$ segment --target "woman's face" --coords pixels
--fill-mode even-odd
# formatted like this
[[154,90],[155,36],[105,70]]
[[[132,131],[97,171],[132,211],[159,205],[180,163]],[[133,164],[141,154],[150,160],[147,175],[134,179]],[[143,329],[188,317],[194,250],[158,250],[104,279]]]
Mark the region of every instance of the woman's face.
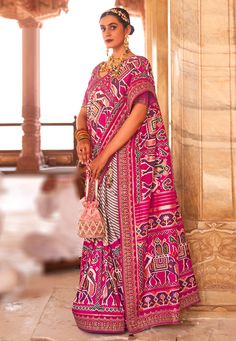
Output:
[[123,24],[114,16],[112,15],[107,15],[100,20],[100,25],[103,37],[105,43],[107,48],[118,48],[123,45],[125,37],[128,33],[128,28],[124,28]]

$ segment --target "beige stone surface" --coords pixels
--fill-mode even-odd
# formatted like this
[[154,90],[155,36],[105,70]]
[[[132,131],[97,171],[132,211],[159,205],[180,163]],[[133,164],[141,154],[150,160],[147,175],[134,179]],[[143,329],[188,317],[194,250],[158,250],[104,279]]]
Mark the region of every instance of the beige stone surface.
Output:
[[224,310],[210,312],[210,307],[196,306],[195,310],[189,309],[184,310],[182,314],[182,322],[178,325],[171,325],[155,327],[137,334],[131,339],[127,333],[120,335],[93,334],[84,332],[78,329],[74,320],[71,309],[72,303],[76,290],[79,274],[77,270],[74,270],[45,275],[38,275],[32,278],[25,290],[19,295],[14,295],[6,297],[1,301],[0,308],[0,341],[94,341],[98,340],[111,341],[133,340],[140,341],[211,341],[234,341],[236,333],[236,312],[228,313]]
[[167,135],[169,130],[168,116],[169,112],[168,91],[168,29],[167,25],[168,17],[168,2],[165,0],[144,0],[145,8],[145,35],[146,55],[151,63],[155,82],[156,90],[158,96],[158,100],[162,113],[164,123]]
[[48,301],[50,297],[51,293],[48,293],[42,296],[16,298],[7,302],[2,302],[0,305],[0,341],[25,341],[30,340],[31,335],[34,327],[37,323],[40,317],[42,311],[44,307]]
[[60,289],[61,286],[66,287],[69,293],[72,289],[73,285],[76,285],[76,281],[78,277],[78,271],[70,271],[72,272],[57,273],[48,275],[38,274],[29,279],[23,291],[16,293],[9,294],[0,300],[0,341],[29,341],[37,324],[44,310],[51,298],[55,289],[56,288]]
[[[82,341],[93,340],[128,340],[128,333],[121,335],[103,335],[86,333],[78,329],[71,315],[71,300],[74,291],[66,288],[56,288],[53,292],[51,297],[42,315],[31,340],[37,340],[44,335],[57,341],[63,341],[67,340],[74,341],[78,340]],[[228,340],[233,337],[234,329],[233,327],[233,332],[227,328],[228,322],[232,322],[232,319],[225,319],[223,324],[221,320],[222,317],[218,313],[218,316],[212,319],[206,318],[196,318],[192,320],[184,320],[180,325],[172,326],[171,325],[155,327],[140,333],[136,334],[134,340],[161,341],[191,340],[195,340],[196,335],[203,340],[210,340],[213,335],[226,337],[221,340]],[[66,340],[64,335],[68,335]]]
[[[236,150],[235,146],[236,126],[235,106],[236,102],[236,73],[235,69],[236,51],[235,31],[236,31],[235,0],[200,1],[196,0],[182,0],[178,1],[170,0],[171,20],[171,96],[172,150],[175,180],[178,195],[184,220],[195,272],[201,293],[201,304],[226,311],[236,311],[236,257]],[[216,335],[212,334],[212,340],[224,338],[223,334]]]

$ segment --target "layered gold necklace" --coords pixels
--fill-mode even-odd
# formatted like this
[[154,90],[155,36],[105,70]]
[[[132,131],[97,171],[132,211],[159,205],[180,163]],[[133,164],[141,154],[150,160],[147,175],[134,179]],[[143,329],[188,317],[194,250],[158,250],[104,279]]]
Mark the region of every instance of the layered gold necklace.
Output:
[[120,57],[115,57],[112,55],[110,56],[106,62],[102,62],[100,66],[100,73],[110,72],[115,76],[119,75],[120,70],[121,66],[125,59],[127,59],[128,54],[129,50],[128,52],[124,52]]

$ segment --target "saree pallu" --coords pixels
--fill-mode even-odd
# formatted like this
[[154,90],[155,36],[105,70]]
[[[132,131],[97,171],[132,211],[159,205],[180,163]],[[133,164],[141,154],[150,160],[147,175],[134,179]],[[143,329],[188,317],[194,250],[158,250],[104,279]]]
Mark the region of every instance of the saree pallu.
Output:
[[199,296],[179,205],[174,184],[171,156],[164,124],[156,95],[151,67],[147,59],[140,56],[133,56],[124,61],[118,76],[114,77],[109,73],[103,77],[99,77],[99,64],[93,71],[83,102],[87,109],[87,123],[91,138],[93,158],[103,149],[116,133],[130,113],[133,105],[139,96],[148,95],[148,104],[146,117],[142,125],[128,143],[112,156],[100,175],[99,198],[99,208],[106,223],[106,237],[102,240],[84,239],[80,273],[80,280],[73,303],[72,311],[78,327],[89,332],[104,333],[121,333],[127,330],[132,334],[154,326],[180,323],[180,310],[199,302]]

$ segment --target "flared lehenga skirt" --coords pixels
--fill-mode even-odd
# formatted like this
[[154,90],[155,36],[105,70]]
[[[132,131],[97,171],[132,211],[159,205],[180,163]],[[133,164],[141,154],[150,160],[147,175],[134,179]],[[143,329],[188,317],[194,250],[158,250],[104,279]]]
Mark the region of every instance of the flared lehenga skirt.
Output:
[[192,269],[192,265],[183,228],[181,216],[179,216],[179,222],[175,223],[175,227],[164,226],[159,219],[160,225],[145,232],[145,237],[138,238],[130,231],[121,230],[121,217],[125,213],[121,211],[120,197],[122,193],[118,190],[122,184],[118,182],[117,169],[117,157],[114,157],[104,178],[99,189],[99,196],[100,208],[107,225],[107,237],[103,240],[84,239],[80,273],[80,279],[73,302],[72,311],[78,327],[88,332],[101,333],[123,333],[126,329],[131,333],[139,332],[154,326],[168,324],[175,324],[180,322],[180,310],[195,303],[199,302],[198,290]]

